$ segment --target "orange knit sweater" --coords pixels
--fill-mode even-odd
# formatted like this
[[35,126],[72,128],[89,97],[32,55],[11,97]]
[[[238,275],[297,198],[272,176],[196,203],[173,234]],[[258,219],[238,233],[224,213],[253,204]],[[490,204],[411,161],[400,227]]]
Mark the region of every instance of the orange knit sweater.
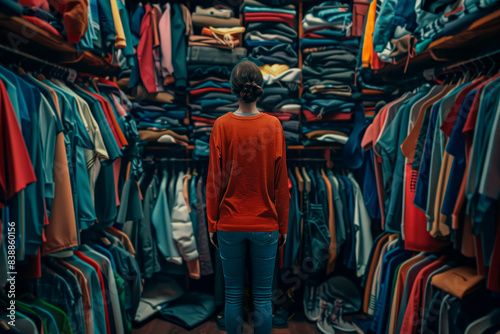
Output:
[[283,234],[287,233],[289,204],[289,198],[288,177],[286,163],[286,145],[283,129],[279,120],[275,117],[262,113],[252,116],[240,116],[229,112],[215,121],[210,138],[210,155],[206,191],[208,227],[209,232],[224,231],[272,231],[279,230]]

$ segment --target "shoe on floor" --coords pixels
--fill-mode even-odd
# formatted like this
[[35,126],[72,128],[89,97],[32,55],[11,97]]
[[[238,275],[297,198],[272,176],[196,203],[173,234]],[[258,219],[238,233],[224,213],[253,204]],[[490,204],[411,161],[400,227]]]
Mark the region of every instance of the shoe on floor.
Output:
[[223,310],[219,312],[216,317],[216,322],[218,329],[222,331],[226,331],[225,323],[224,310]]
[[317,327],[322,333],[327,334],[335,334],[336,332],[334,328],[328,319],[329,318],[327,314],[325,315],[321,314],[321,317],[317,320],[316,325]]
[[321,323],[322,328],[328,331],[331,329],[335,330],[336,329],[340,331],[347,332],[357,332],[356,327],[351,323],[346,321],[343,317],[343,301],[337,298],[333,303],[333,304],[320,299],[320,320],[317,321]]
[[275,328],[288,328],[288,320],[292,317],[286,309],[281,308],[274,312],[272,319],[272,327]]
[[304,313],[306,317],[309,321],[317,321],[320,317],[321,312],[320,307],[320,302],[319,297],[317,293],[317,283],[311,280],[305,281],[305,287],[303,299]]

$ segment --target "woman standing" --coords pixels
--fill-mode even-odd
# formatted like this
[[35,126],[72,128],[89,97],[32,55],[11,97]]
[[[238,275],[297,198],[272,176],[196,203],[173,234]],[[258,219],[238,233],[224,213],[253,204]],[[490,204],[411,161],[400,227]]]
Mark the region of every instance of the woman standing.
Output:
[[237,95],[240,107],[234,112],[229,112],[215,121],[210,138],[210,155],[206,189],[208,226],[211,242],[220,249],[225,283],[225,320],[228,334],[241,333],[243,323],[242,316],[242,308],[246,252],[248,245],[252,266],[252,285],[254,308],[254,330],[256,334],[267,334],[271,332],[272,322],[271,292],[277,249],[285,244],[288,224],[289,198],[288,179],[286,163],[286,145],[283,129],[279,120],[275,117],[259,112],[256,106],[256,100],[263,92],[262,87],[263,77],[259,68],[253,62],[243,61],[234,67],[230,78],[233,93]]

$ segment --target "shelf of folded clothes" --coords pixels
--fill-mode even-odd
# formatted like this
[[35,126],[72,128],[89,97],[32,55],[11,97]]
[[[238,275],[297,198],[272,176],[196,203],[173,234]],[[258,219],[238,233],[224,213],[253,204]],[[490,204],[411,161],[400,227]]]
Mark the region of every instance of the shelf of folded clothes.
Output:
[[241,22],[238,16],[237,8],[232,8],[220,4],[210,7],[196,6],[192,14],[193,34],[188,36],[187,57],[188,86],[187,90],[190,110],[190,121],[189,143],[196,146],[192,153],[195,159],[208,157],[208,150],[210,134],[215,120],[226,113],[238,109],[238,99],[232,94],[229,80],[232,69],[237,63],[247,56],[247,50],[242,45],[245,28],[241,26]]
[[[500,12],[498,1],[470,1],[456,9],[449,8],[448,11],[444,10],[440,15],[427,26],[417,28],[414,32],[395,39],[391,39],[392,51],[390,57],[395,58],[393,62],[378,69],[374,72],[389,82],[397,83],[402,78],[420,74],[427,69],[434,68],[458,61],[462,59],[471,58],[496,50],[500,49],[500,39],[498,39],[498,28],[500,24]],[[414,51],[409,57],[408,52],[410,42]],[[433,26],[432,22],[437,22]]]
[[112,64],[105,59],[88,51],[79,51],[74,45],[67,42],[60,36],[40,27],[22,17],[11,17],[0,13],[0,44],[15,48],[15,49],[46,60],[53,63],[57,63],[76,70],[80,72],[86,72],[101,76],[115,75],[120,72],[120,67]]
[[186,117],[186,108],[173,104],[165,104],[161,106],[140,104],[141,103],[133,102],[131,110],[131,114],[136,120],[140,140],[150,145],[153,144],[170,145],[174,147],[188,147],[188,128],[185,123]]
[[248,60],[252,61],[261,69],[264,78],[263,89],[263,94],[258,100],[257,105],[260,111],[275,116],[281,121],[287,144],[296,144],[300,142],[300,108],[299,89],[301,85],[301,70],[298,66],[296,19],[297,13],[294,4],[286,4],[287,1],[283,1],[283,6],[272,6],[253,0],[245,0],[240,8],[246,27],[244,38],[245,43],[249,51]]
[[[353,110],[362,95],[355,84],[355,74],[356,62],[359,45],[359,39],[352,35],[352,14],[348,5],[335,2],[327,1],[316,5],[314,5],[307,10],[302,22],[304,31],[300,41],[300,46],[303,57],[302,75],[303,79],[302,109],[303,121],[302,130],[304,145],[315,145],[319,142],[344,141],[337,136],[349,135],[352,127]],[[316,136],[318,131],[329,131],[332,133]]]

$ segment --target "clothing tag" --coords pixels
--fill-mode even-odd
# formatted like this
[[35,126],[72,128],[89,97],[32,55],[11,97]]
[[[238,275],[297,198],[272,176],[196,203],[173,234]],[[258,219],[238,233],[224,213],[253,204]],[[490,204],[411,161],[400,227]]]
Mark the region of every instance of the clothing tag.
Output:
[[111,244],[110,240],[104,237],[102,237],[101,240],[104,244],[104,245],[108,246],[112,245]]
[[68,74],[67,79],[69,82],[74,83],[77,77],[77,72],[73,69],[68,69]]

